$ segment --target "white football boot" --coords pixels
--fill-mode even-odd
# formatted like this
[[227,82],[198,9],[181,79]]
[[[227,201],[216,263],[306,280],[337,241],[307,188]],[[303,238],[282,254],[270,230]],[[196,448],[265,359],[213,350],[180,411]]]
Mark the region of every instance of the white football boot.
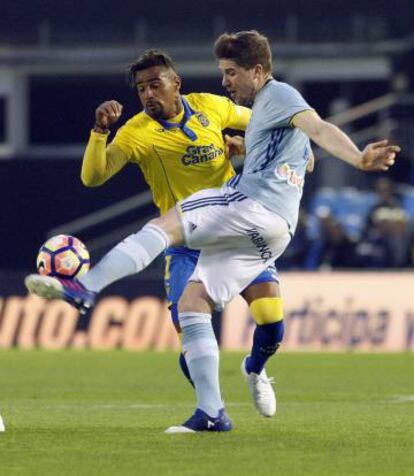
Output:
[[0,414],[0,432],[4,432],[5,430],[5,426],[2,418]]
[[275,415],[277,406],[275,393],[272,386],[274,382],[273,377],[269,378],[268,379],[265,368],[259,375],[253,372],[247,374],[246,367],[246,361],[249,356],[248,354],[243,360],[241,367],[241,371],[248,384],[255,406],[261,415],[268,417]]

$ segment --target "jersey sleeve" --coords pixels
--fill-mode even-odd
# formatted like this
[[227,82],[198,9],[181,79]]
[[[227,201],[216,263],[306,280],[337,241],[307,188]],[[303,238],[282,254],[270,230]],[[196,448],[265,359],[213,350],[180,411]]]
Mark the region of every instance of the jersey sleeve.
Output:
[[146,146],[145,137],[143,131],[138,128],[130,124],[130,120],[118,130],[111,144],[113,146],[122,150],[128,161],[132,161],[139,164],[141,160],[146,154]]
[[292,121],[295,115],[301,112],[312,109],[302,96],[296,89],[289,85],[284,83],[279,83],[278,88],[272,91],[272,95],[266,104],[267,115],[272,128],[281,127],[292,126]]
[[123,168],[127,162],[127,158],[123,151],[115,146],[110,145],[106,146],[108,134],[102,134],[92,131],[84,153],[81,172],[81,179],[85,186],[94,187],[101,185]]
[[251,110],[245,107],[237,105],[229,99],[222,96],[210,95],[215,104],[215,110],[220,116],[221,121],[222,125],[222,129],[231,128],[231,129],[244,130],[246,129],[251,117]]

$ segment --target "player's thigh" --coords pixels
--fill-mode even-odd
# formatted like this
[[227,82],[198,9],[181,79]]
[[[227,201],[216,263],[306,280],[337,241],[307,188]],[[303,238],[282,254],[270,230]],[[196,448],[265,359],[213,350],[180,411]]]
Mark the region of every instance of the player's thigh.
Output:
[[189,280],[203,282],[209,296],[215,304],[217,309],[223,308],[225,304],[249,285],[255,277],[268,267],[266,263],[257,258],[256,254],[250,250],[237,248],[233,249],[219,249],[212,247],[202,250],[199,260],[193,275]]
[[262,282],[255,284],[250,284],[247,288],[243,290],[241,294],[248,304],[249,305],[254,301],[258,299],[264,298],[268,298],[281,297],[280,285],[276,282]]
[[233,189],[221,188],[223,189],[209,189],[200,191],[179,203],[176,209],[180,210],[180,216],[185,239],[187,247],[198,249],[210,246],[233,246],[235,240],[238,240],[243,234],[238,212],[237,213],[231,205],[237,200],[248,200],[239,192]]
[[152,219],[149,223],[157,226],[163,230],[168,236],[170,241],[170,246],[176,246],[181,244],[184,242],[184,238],[182,228],[179,211],[174,207],[167,211],[165,215]]
[[266,298],[281,297],[281,292],[279,284],[280,279],[276,269],[274,265],[271,265],[258,276],[243,290],[241,294],[246,301],[250,305],[254,300],[262,298]]
[[214,304],[210,298],[208,294],[207,290],[205,286],[202,282],[189,281],[178,304],[178,309],[180,313],[190,312],[193,313],[212,314],[214,308]]

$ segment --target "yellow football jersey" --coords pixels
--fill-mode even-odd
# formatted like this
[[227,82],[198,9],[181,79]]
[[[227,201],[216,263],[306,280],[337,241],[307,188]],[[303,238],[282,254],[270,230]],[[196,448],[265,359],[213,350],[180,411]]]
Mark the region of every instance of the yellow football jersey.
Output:
[[[82,181],[91,186],[99,185],[116,173],[128,162],[136,163],[142,171],[146,180],[152,191],[154,202],[163,214],[178,201],[202,189],[219,187],[234,175],[234,169],[226,156],[222,130],[226,128],[245,130],[252,114],[249,109],[236,105],[227,98],[207,93],[192,93],[184,97],[194,113],[185,125],[195,134],[196,139],[192,140],[178,126],[184,115],[184,111],[169,121],[177,124],[177,128],[166,128],[144,112],[139,113],[126,122],[118,131],[111,144],[105,150],[106,136],[92,132],[85,154],[82,172]],[[104,160],[96,158],[103,150]]]

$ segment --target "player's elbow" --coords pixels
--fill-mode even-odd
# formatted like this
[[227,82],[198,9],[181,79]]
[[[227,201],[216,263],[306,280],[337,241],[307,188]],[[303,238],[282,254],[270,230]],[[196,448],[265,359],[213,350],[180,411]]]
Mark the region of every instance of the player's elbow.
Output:
[[310,139],[324,149],[326,142],[332,134],[334,129],[337,129],[335,125],[326,121],[322,120],[315,124],[309,134]]
[[84,186],[90,188],[97,187],[103,184],[105,180],[100,180],[98,177],[87,174],[82,171],[81,174],[81,181]]
[[321,120],[316,122],[313,126],[310,131],[309,136],[315,143],[319,143],[323,137],[326,132],[327,128],[329,128],[329,123],[323,120]]

